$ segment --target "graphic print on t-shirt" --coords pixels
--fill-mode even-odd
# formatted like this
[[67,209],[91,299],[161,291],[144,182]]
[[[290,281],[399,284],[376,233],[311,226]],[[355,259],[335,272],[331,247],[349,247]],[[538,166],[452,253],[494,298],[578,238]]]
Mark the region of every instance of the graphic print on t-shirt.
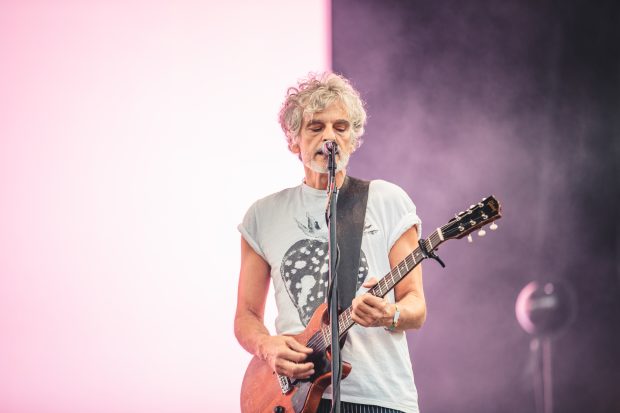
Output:
[[[307,325],[317,307],[325,301],[329,282],[328,251],[327,233],[315,218],[306,213],[306,222],[302,222],[296,219],[298,227],[308,238],[297,241],[287,251],[282,260],[280,271],[288,293],[296,308],[303,325]],[[357,276],[356,287],[356,292],[365,279],[368,273],[368,264],[364,252],[360,250],[360,265]]]

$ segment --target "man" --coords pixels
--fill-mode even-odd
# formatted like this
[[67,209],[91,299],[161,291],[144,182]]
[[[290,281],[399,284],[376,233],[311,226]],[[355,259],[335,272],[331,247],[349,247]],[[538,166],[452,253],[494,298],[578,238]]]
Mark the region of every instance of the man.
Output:
[[[345,181],[347,164],[350,156],[360,145],[366,119],[366,114],[358,92],[343,77],[330,73],[311,75],[296,87],[289,89],[279,117],[290,151],[298,156],[304,167],[304,180],[301,185],[273,194],[254,203],[239,226],[241,234],[241,264],[235,325],[235,333],[240,344],[249,352],[263,360],[277,373],[292,378],[308,378],[314,374],[314,367],[307,357],[313,351],[290,336],[303,331],[314,311],[326,299],[328,282],[327,257],[327,227],[324,216],[327,198],[327,157],[322,154],[321,147],[325,141],[335,141],[338,145],[336,184],[340,188]],[[357,294],[352,303],[352,319],[356,324],[349,331],[342,353],[342,359],[352,364],[352,371],[341,383],[342,412],[418,412],[417,395],[404,330],[421,328],[426,316],[421,267],[417,267],[382,299],[365,292],[417,247],[421,223],[413,203],[402,189],[385,181],[375,180],[370,183],[361,247]],[[270,335],[264,324],[263,315],[270,281],[273,282],[278,313],[276,321],[277,335]],[[329,411],[330,400],[321,400],[319,412]],[[331,387],[322,397],[331,398]]]

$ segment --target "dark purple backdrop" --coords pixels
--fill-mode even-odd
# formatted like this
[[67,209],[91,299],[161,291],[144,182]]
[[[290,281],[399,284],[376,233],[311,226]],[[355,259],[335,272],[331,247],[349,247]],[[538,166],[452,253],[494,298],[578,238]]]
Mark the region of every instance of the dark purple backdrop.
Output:
[[410,344],[422,412],[535,412],[531,375],[528,369],[530,337],[517,324],[514,307],[517,294],[531,279],[568,282],[577,294],[578,308],[576,319],[564,333],[553,340],[553,359],[556,412],[620,412],[620,307],[619,244],[617,214],[619,201],[619,78],[620,13],[617,2],[451,1],[333,0],[333,67],[353,81],[368,102],[369,119],[365,142],[351,160],[350,174],[364,178],[382,178],[400,184],[417,204],[425,235],[483,196],[495,194],[503,204],[505,217],[498,222],[500,229],[472,243],[451,240],[440,252],[447,265],[445,271],[429,261],[424,268],[429,317],[422,331],[410,333]]

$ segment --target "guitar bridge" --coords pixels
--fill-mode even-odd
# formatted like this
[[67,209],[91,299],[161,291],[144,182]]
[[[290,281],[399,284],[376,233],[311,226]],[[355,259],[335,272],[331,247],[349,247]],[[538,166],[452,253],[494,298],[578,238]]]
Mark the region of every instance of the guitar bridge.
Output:
[[291,389],[291,383],[288,377],[278,374],[276,374],[278,379],[279,384],[282,392],[282,394],[284,394],[288,393]]

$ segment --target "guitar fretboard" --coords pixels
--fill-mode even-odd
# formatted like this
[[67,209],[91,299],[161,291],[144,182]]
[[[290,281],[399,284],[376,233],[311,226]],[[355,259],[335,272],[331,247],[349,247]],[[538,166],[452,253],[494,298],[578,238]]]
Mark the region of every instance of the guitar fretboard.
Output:
[[[391,290],[411,271],[426,257],[424,253],[419,246],[413,252],[408,255],[376,284],[368,292],[373,295],[379,297],[383,297]],[[342,339],[344,335],[355,323],[352,319],[352,306],[343,311],[338,318],[339,338]],[[427,251],[432,251],[438,247],[444,240],[441,233],[441,229],[438,229],[423,241]],[[331,345],[331,325],[325,325],[321,327],[322,336],[325,346],[324,350]]]
[[[374,286],[367,292],[378,297],[383,297],[391,290],[410,272],[426,258],[444,242],[450,239],[459,239],[468,235],[476,229],[501,218],[501,207],[498,201],[492,195],[478,203],[459,213],[445,225],[439,228],[420,244],[414,251],[409,254]],[[323,325],[312,335],[306,345],[316,351],[325,352],[331,345],[331,325]],[[352,307],[348,307],[338,318],[339,341],[355,323],[352,319]],[[291,381],[284,376],[278,375],[283,394],[287,393]],[[489,227],[491,230],[496,229],[497,225]],[[438,260],[442,266],[442,261]]]

